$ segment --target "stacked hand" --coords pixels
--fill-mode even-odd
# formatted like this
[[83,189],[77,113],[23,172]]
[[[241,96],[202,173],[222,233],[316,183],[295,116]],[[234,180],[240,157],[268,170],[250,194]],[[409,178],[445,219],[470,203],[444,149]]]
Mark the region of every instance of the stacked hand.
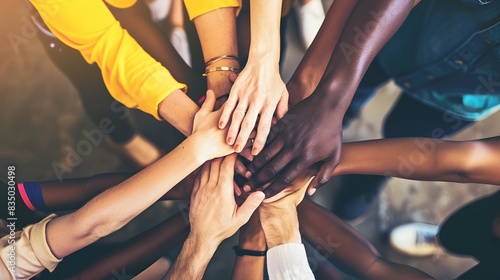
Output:
[[195,184],[191,198],[190,213],[191,234],[208,241],[212,241],[218,244],[235,233],[239,228],[249,220],[252,214],[262,202],[265,195],[261,192],[255,192],[249,195],[242,205],[238,206],[234,197],[233,188],[234,166],[236,155],[234,154],[222,159],[215,159],[205,164]]
[[275,111],[279,119],[288,111],[288,93],[279,73],[277,65],[275,66],[249,59],[249,63],[245,67],[236,80],[231,90],[229,97],[224,106],[224,110],[220,119],[219,127],[222,129],[229,126],[229,129],[226,140],[228,144],[233,145],[236,152],[241,152],[245,146],[254,127],[257,127],[257,134],[253,145],[252,154],[257,155],[263,148],[270,130],[272,121]]
[[247,191],[258,189],[269,183],[271,184],[264,191],[267,197],[273,196],[289,186],[306,169],[314,165],[319,166],[319,170],[309,188],[309,195],[313,194],[318,185],[326,183],[339,162],[342,138],[341,114],[333,108],[329,108],[329,103],[314,96],[314,94],[292,108],[274,127],[268,140],[268,146],[258,155],[254,159],[249,166],[246,177],[251,179],[244,188]]

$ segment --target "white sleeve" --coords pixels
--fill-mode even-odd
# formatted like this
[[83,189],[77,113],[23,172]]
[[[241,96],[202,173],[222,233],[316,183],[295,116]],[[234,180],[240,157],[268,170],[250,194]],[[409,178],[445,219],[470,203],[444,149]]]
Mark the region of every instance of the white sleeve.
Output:
[[269,249],[267,253],[267,265],[269,277],[270,280],[287,280],[291,279],[296,280],[308,280],[315,279],[311,269],[310,270],[304,245],[299,243],[288,243]]

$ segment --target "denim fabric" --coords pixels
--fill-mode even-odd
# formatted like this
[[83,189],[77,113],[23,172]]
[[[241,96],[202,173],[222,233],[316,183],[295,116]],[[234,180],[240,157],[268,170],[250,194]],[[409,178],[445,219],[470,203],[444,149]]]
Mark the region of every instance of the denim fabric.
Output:
[[500,1],[491,1],[486,6],[485,1],[428,0],[421,3],[411,12],[408,18],[399,30],[378,55],[378,59],[387,75],[395,79],[396,83],[412,96],[422,102],[440,110],[465,120],[478,120],[500,109],[500,40]]

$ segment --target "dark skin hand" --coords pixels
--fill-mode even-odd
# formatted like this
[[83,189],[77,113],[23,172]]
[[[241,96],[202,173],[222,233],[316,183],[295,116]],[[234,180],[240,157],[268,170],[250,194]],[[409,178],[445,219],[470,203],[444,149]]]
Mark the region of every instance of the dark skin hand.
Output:
[[[280,192],[293,182],[300,174],[302,170],[317,164],[319,168],[315,178],[311,183],[312,191],[308,193],[311,195],[319,185],[327,182],[338,163],[341,154],[342,132],[342,119],[361,80],[368,67],[380,50],[393,35],[408,15],[414,4],[414,0],[388,0],[370,1],[364,0],[357,3],[352,12],[337,43],[324,74],[312,95],[296,105],[279,121],[271,132],[266,148],[258,155],[254,159],[248,168],[246,177],[251,179],[243,189],[247,191],[258,189],[271,182],[269,186],[264,191],[267,197],[273,196]],[[325,28],[319,32],[328,32]]]

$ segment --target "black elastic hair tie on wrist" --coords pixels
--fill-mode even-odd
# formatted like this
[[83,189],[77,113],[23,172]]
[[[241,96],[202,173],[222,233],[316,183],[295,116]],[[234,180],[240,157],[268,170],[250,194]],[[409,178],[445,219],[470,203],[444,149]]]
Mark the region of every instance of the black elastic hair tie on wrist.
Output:
[[233,246],[232,248],[237,256],[265,256],[267,251],[261,251],[249,250],[243,249],[238,246]]

